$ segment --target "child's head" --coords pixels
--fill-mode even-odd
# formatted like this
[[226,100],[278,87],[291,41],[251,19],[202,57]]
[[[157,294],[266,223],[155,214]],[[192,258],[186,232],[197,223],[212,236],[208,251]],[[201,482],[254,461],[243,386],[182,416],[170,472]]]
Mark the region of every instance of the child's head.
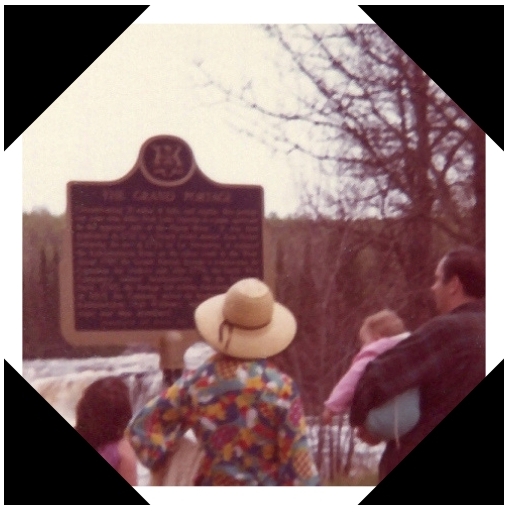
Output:
[[394,311],[386,309],[367,317],[364,321],[359,332],[359,336],[362,346],[364,346],[377,340],[386,337],[394,336],[402,333],[407,330],[403,321]]
[[94,382],[86,388],[77,405],[76,418],[76,430],[96,449],[108,443],[119,440],[123,437],[124,431],[132,416],[132,409],[127,385],[119,377],[105,377]]

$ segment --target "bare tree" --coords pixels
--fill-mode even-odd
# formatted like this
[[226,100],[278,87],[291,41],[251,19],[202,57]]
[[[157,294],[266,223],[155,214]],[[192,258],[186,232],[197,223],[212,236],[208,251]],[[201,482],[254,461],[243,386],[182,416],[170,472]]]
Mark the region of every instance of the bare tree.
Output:
[[417,323],[423,320],[429,304],[424,293],[437,258],[434,241],[441,233],[452,243],[484,244],[484,134],[459,108],[403,51],[375,25],[338,26],[273,25],[262,27],[284,52],[276,57],[281,79],[272,95],[263,94],[254,77],[241,88],[231,89],[209,77],[210,81],[243,114],[236,117],[237,128],[262,140],[273,148],[296,156],[323,181],[302,182],[303,211],[317,217],[324,215],[340,219],[356,219],[368,216],[391,220],[375,240],[381,251],[389,251],[397,257],[408,288],[406,313]]

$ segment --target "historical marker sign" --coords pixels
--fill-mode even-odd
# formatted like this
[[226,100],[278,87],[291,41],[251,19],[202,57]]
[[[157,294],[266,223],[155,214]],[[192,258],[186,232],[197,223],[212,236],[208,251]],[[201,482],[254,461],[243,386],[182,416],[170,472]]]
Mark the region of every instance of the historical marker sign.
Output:
[[117,343],[143,340],[147,332],[194,329],[193,313],[196,306],[208,297],[224,292],[235,281],[248,276],[263,278],[263,189],[259,186],[222,185],[209,180],[196,166],[191,150],[183,140],[170,136],[158,136],[150,139],[142,146],[136,166],[123,178],[113,182],[72,182],[68,184],[67,226],[61,277],[62,287],[62,327],[67,340],[76,344]]

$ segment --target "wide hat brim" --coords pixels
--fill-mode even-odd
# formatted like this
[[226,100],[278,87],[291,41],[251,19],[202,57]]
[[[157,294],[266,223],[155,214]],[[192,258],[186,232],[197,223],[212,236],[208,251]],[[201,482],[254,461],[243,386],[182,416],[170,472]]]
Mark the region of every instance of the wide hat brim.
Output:
[[266,358],[277,354],[286,349],[296,335],[297,324],[294,316],[288,308],[274,301],[272,318],[269,324],[257,329],[249,329],[233,326],[230,331],[226,330],[228,341],[220,340],[220,328],[224,321],[223,310],[226,294],[221,294],[206,300],[197,307],[194,314],[197,330],[206,342],[216,350],[231,356],[244,359]]

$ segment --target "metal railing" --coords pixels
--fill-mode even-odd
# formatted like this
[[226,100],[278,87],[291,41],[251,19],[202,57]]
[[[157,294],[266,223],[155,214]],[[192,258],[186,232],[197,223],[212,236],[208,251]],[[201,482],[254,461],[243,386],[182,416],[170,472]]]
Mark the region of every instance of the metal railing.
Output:
[[349,423],[348,416],[334,416],[330,424],[322,424],[320,417],[307,417],[308,433],[308,439],[322,482],[333,482],[343,477],[353,477],[367,473],[376,473],[381,455],[384,448],[384,443],[372,446],[362,441],[356,437]]

